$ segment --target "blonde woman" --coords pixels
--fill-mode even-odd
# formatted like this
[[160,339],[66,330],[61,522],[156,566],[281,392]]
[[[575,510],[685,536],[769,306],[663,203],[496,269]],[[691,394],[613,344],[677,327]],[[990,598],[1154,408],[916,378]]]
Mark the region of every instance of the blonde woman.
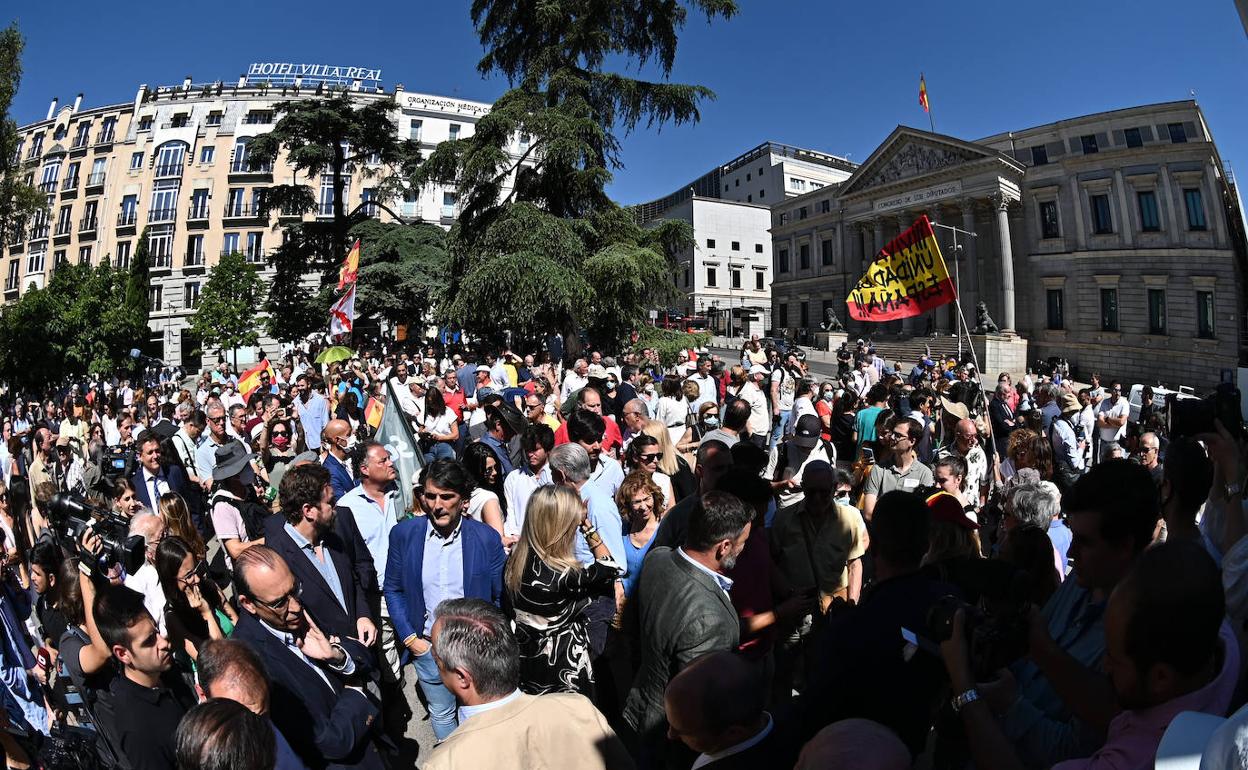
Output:
[[158,505],[160,518],[165,522],[169,535],[181,538],[191,549],[199,560],[205,559],[207,548],[202,537],[194,525],[186,502],[179,494],[171,492],[161,495]]
[[[520,653],[520,689],[526,693],[571,692],[593,697],[593,673],[590,661],[590,644],[585,609],[599,596],[611,596],[624,569],[613,561],[599,533],[589,523],[586,507],[577,494],[567,487],[548,485],[537,488],[527,504],[523,528],[505,567],[504,578],[516,621],[516,636]],[[574,549],[576,539],[584,537],[596,561],[585,567],[577,560]]]
[[689,464],[677,451],[665,426],[660,421],[650,420],[643,428],[641,432],[657,439],[661,454],[657,469],[671,479],[671,498],[668,502],[668,508],[695,491],[697,485]]

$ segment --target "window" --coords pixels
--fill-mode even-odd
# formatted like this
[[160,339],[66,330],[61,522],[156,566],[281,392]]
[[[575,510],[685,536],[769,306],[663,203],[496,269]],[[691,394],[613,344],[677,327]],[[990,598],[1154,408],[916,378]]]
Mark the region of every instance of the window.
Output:
[[765,275],[763,271],[755,271],[755,290],[760,292],[765,290]]
[[220,111],[211,111],[207,116],[205,122],[205,126],[220,126],[223,119],[223,113]]
[[1047,322],[1047,329],[1054,330],[1062,330],[1065,328],[1064,321],[1064,291],[1061,289],[1047,289],[1046,294]]
[[203,219],[208,217],[208,189],[203,188],[193,190],[192,195],[189,217],[193,219]]
[[115,133],[116,117],[108,117],[103,120],[98,138],[96,143],[107,143],[113,141]]
[[171,127],[174,128],[186,127],[189,122],[189,116],[185,113],[178,113],[180,114],[175,114],[171,120]]
[[765,189],[760,189],[759,195],[760,199],[766,198],[765,197]]
[[240,251],[239,244],[240,238],[240,234],[236,232],[232,232],[224,234],[223,241],[222,255],[236,253]]
[[740,250],[740,241],[731,241],[731,250],[739,252]]
[[451,123],[449,126],[449,140],[455,140],[459,139],[461,126],[455,123]]
[[1203,231],[1207,229],[1207,224],[1203,205],[1201,192],[1199,188],[1185,188],[1183,191],[1189,229],[1195,231]]
[[1139,128],[1127,128],[1124,132],[1124,137],[1128,148],[1137,148],[1143,146],[1142,136]]
[[402,216],[409,218],[414,218],[419,216],[419,189],[414,187],[408,187],[404,192],[402,207]]
[[149,235],[148,243],[149,253],[149,265],[154,268],[170,268],[172,264],[173,238],[172,230],[167,227],[153,228]]
[[203,265],[204,261],[203,244],[204,235],[200,234],[188,236],[187,249],[184,264],[187,266]]
[[706,239],[706,248],[711,249],[716,248],[716,243],[715,239]]
[[760,167],[758,173],[760,177],[764,174],[765,168],[766,167]]
[[135,224],[137,217],[137,195],[127,195],[122,198],[118,222],[119,226],[127,226]]
[[812,190],[822,189],[825,185],[820,182],[811,181],[810,186]]
[[731,280],[731,288],[738,290],[742,288],[742,278],[740,269],[735,268],[730,270]]
[[141,170],[143,163],[144,152],[135,152],[131,154],[130,165],[130,170]]
[[53,269],[56,269],[68,263],[68,260],[66,250],[62,249],[54,251]]
[[92,200],[85,203],[82,219],[80,223],[80,231],[94,231],[97,227],[98,201]]
[[728,184],[725,184],[724,187],[724,191],[727,192],[729,191],[730,187]]
[[41,133],[36,135],[32,141],[32,144],[28,152],[27,159],[39,157],[42,153],[42,147],[44,135]]
[[809,327],[809,301],[802,301],[799,305],[799,328],[805,329]]
[[1166,294],[1164,289],[1149,288],[1147,292],[1148,310],[1148,326],[1150,335],[1166,335]]
[[377,216],[380,210],[370,203],[378,199],[377,188],[363,188],[361,191],[361,202],[366,204],[363,208],[364,213],[368,216]]
[[74,189],[78,186],[81,164],[80,162],[71,162],[67,168],[62,190]]
[[215,148],[211,146],[206,146],[201,148],[200,156],[199,160],[201,164],[210,164],[213,162],[215,154]]
[[810,268],[810,246],[807,242],[799,245],[799,268],[804,270]]
[[1204,339],[1212,339],[1215,335],[1215,318],[1214,297],[1212,291],[1196,291],[1197,305],[1197,337]]
[[409,139],[416,142],[420,142],[423,128],[423,121],[418,119],[411,119],[409,122]]
[[1032,162],[1033,166],[1040,166],[1048,164],[1047,149],[1044,145],[1032,146],[1031,150]]
[[739,187],[740,179],[738,178],[734,180],[734,187]]
[[153,128],[154,118],[151,116],[145,116],[140,118],[137,129],[139,131],[149,131]]
[[707,287],[717,287],[717,271],[715,267],[706,267],[706,283]]
[[156,151],[155,168],[157,176],[169,176],[180,175],[184,164],[187,145],[181,142],[170,142],[161,145]]
[[806,191],[806,180],[795,178],[790,178],[790,189],[797,191]]
[[755,243],[755,253],[761,254],[764,250],[763,248],[763,244],[759,243]]
[[1093,154],[1099,151],[1097,139],[1095,134],[1091,134],[1081,136],[1082,154]]
[[1039,206],[1041,226],[1041,236],[1045,239],[1060,238],[1060,229],[1058,217],[1057,201],[1050,200],[1040,202]]
[[[88,177],[87,182],[87,186],[95,186],[102,185],[104,181],[107,158],[95,158],[92,163],[91,173]],[[141,164],[141,156],[138,164]]]
[[819,213],[825,214],[830,213],[831,209],[831,200],[825,200],[818,202],[818,209]]
[[61,160],[57,158],[45,164],[42,170],[39,188],[42,192],[48,193],[55,192],[59,175],[61,164]]
[[251,110],[246,114],[244,124],[267,124],[273,122],[273,112],[270,110]]
[[777,268],[778,272],[785,273],[789,272],[789,253],[787,249],[780,249],[777,253]]
[[1104,194],[1089,195],[1089,200],[1094,234],[1113,234],[1113,223],[1108,195]]
[[1099,292],[1100,297],[1101,331],[1115,332],[1119,330],[1117,291],[1115,288],[1101,288]]
[[75,137],[73,144],[74,148],[84,147],[88,142],[91,125],[88,121],[78,124]]
[[454,218],[456,214],[457,202],[457,193],[453,192],[444,192],[441,210],[441,216],[444,218]]
[[821,252],[821,264],[824,266],[831,266],[834,260],[833,243],[832,239],[825,239],[820,242]]
[[247,262],[258,262],[263,261],[264,256],[263,243],[263,232],[252,231],[247,233],[247,242],[245,254]]
[[58,215],[57,223],[54,232],[57,236],[69,233],[72,227],[72,207],[67,205],[60,208]]
[[41,274],[44,272],[45,264],[45,253],[41,247],[39,250],[32,250],[28,257],[26,271],[28,275]]
[[7,278],[5,286],[6,290],[11,290],[19,288],[20,274],[20,259],[14,259],[9,262]]
[[776,322],[775,327],[782,328],[787,325],[788,313],[787,303],[777,303]]
[[1160,224],[1158,212],[1156,195],[1154,191],[1139,191],[1137,196],[1141,225],[1141,229],[1145,232],[1160,232]]
[[804,220],[808,218],[808,208],[805,206],[801,206],[798,211],[798,220]]
[[687,266],[684,270],[684,285],[686,288],[690,286],[690,270]]
[[1171,143],[1186,143],[1187,139],[1185,129],[1183,123],[1169,123],[1167,127]]
[[531,143],[531,136],[523,133],[518,136],[518,150],[521,155],[529,151]]
[[79,250],[79,265],[90,265],[92,254],[92,245],[81,246]]
[[752,177],[751,173],[747,172],[746,180],[747,182],[751,181]]
[[193,309],[198,306],[200,291],[200,282],[189,282],[184,285],[183,307],[186,309]]
[[122,269],[127,269],[130,267],[131,255],[131,242],[127,241],[118,242],[117,249],[117,254],[116,267]]
[[169,221],[176,217],[176,202],[179,191],[179,184],[176,180],[172,181],[157,182],[153,190],[148,218],[148,222]]
[[160,311],[163,305],[163,287],[158,285],[149,287],[149,310],[153,312]]

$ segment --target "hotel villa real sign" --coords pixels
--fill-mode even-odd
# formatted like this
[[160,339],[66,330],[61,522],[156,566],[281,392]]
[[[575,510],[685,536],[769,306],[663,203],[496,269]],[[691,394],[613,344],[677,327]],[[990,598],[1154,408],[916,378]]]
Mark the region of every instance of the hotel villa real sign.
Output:
[[257,82],[266,81],[273,84],[293,83],[295,78],[318,82],[349,84],[354,81],[379,81],[381,77],[381,70],[375,68],[318,64],[269,62],[251,63],[246,74],[249,82]]

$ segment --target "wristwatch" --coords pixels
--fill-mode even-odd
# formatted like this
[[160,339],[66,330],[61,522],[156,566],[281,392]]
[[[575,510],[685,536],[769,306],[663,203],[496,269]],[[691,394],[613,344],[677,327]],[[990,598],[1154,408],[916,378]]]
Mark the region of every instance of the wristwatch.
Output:
[[959,713],[966,706],[980,699],[980,695],[976,689],[972,688],[965,691],[951,699],[951,705],[955,713]]

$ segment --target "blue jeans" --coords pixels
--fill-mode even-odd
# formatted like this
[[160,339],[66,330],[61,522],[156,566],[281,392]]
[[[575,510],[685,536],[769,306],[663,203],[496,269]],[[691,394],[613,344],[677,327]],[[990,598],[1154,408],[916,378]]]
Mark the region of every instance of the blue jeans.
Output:
[[435,443],[430,447],[430,451],[424,454],[426,463],[428,464],[440,459],[446,459],[451,460],[455,459],[455,450],[452,443],[439,441]]
[[413,660],[420,687],[426,699],[432,728],[438,741],[442,741],[454,731],[458,725],[457,718],[457,704],[453,695],[442,682],[439,670],[430,647],[423,655],[415,656]]
[[782,410],[779,415],[773,416],[774,422],[769,442],[768,449],[772,448],[782,439],[786,432],[791,415],[791,410]]

